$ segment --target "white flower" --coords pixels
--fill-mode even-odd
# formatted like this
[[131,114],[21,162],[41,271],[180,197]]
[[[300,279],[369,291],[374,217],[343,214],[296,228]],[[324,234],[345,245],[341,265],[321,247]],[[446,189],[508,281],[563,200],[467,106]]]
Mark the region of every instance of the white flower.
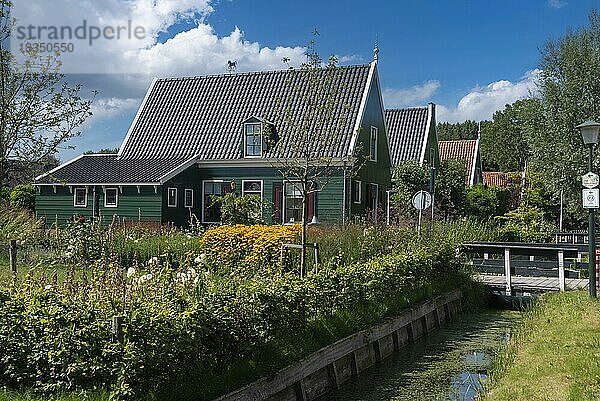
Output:
[[142,284],[143,283],[146,281],[151,280],[153,277],[154,276],[150,273],[143,275],[138,279],[138,283]]
[[195,263],[199,263],[204,264],[206,257],[205,253],[201,253],[201,254],[197,256],[194,260]]
[[130,267],[127,269],[127,273],[126,273],[128,278],[135,274],[136,273],[136,269],[134,267]]
[[156,256],[149,259],[148,264],[149,265],[157,265],[159,264],[159,260]]
[[44,288],[46,290],[50,290],[54,287],[50,284],[47,284]]

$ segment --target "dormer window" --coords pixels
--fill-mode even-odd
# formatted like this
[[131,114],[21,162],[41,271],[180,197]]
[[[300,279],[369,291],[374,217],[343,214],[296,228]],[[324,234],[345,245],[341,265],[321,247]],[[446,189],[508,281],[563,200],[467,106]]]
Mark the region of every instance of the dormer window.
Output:
[[245,123],[245,157],[258,157],[262,156],[262,150],[263,146],[262,141],[262,134],[261,123]]

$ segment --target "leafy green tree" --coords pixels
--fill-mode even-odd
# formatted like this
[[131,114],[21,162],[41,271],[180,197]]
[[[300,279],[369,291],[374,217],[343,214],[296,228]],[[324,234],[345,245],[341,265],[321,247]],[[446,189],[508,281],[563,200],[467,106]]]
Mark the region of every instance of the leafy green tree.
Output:
[[487,170],[503,171],[507,172],[522,171],[530,154],[529,137],[542,123],[542,116],[540,112],[540,100],[532,98],[517,101],[512,104],[506,105],[505,109],[494,113],[492,121],[482,124],[481,147],[482,158]]
[[25,62],[17,62],[14,55],[6,48],[15,22],[10,15],[12,4],[9,0],[0,0],[0,187],[4,186],[7,178],[15,166],[36,166],[65,147],[68,140],[80,134],[79,128],[91,113],[91,100],[82,98],[80,85],[70,86],[60,72],[60,59],[55,55],[45,57],[32,52],[25,54]]
[[428,189],[429,181],[429,172],[427,166],[422,166],[418,163],[414,161],[406,161],[397,166],[394,171],[393,178],[394,192],[391,199],[392,203],[392,210],[397,217],[414,217],[416,212],[411,202],[414,194],[418,191]]
[[468,120],[463,122],[457,123],[450,123],[446,122],[442,123],[438,123],[436,129],[438,140],[453,140],[472,139],[476,139],[478,135],[478,122],[472,120]]
[[35,209],[35,197],[36,193],[34,185],[16,185],[12,190],[10,194],[10,203],[12,207],[25,209],[29,210],[33,212]]
[[252,225],[259,224],[265,224],[264,216],[270,206],[268,202],[255,195],[249,195],[237,196],[231,192],[225,195],[216,197],[213,201],[218,202],[221,207],[221,223],[233,225],[234,224]]
[[485,188],[481,183],[470,188],[466,192],[466,197],[465,214],[468,216],[472,216],[482,220],[486,220],[496,216],[505,214],[507,212],[510,199],[510,189],[495,187],[489,188]]
[[[539,80],[539,88],[542,110],[539,129],[531,133],[530,145],[533,163],[542,176],[554,198],[558,200],[560,191],[563,190],[566,204],[565,213],[567,218],[579,226],[586,217],[581,205],[581,190],[580,176],[587,171],[587,159],[588,151],[582,144],[580,135],[574,127],[589,119],[600,120],[600,19],[597,11],[592,9],[587,26],[576,30],[570,30],[561,38],[548,41],[542,51],[540,65],[542,71]],[[597,170],[597,157],[593,169]]]
[[450,159],[441,164],[436,180],[436,187],[435,200],[444,217],[449,217],[463,214],[466,195],[466,185],[465,181],[466,173],[465,161]]

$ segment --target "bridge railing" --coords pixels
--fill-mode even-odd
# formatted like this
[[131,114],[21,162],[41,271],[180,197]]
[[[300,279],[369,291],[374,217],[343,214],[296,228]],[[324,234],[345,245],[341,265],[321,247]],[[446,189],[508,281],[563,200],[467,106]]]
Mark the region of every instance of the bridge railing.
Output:
[[[556,274],[558,278],[558,289],[563,292],[566,287],[566,278],[574,276],[578,272],[565,269],[565,259],[580,260],[581,254],[586,250],[584,245],[517,243],[502,243],[482,242],[462,244],[460,250],[469,255],[482,255],[484,259],[474,259],[474,264],[483,273],[502,273],[505,277],[505,292],[508,296],[513,294],[512,276],[549,276],[545,272],[557,268]],[[511,256],[528,256],[529,260],[511,261]],[[493,256],[501,256],[501,259],[489,259]],[[545,260],[535,260],[536,256]]]

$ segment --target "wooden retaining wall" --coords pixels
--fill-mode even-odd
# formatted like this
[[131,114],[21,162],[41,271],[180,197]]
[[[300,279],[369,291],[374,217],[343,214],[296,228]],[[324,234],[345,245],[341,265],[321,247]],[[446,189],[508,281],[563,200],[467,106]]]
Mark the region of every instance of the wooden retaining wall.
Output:
[[405,310],[400,316],[389,319],[369,329],[356,333],[319,350],[302,360],[279,371],[271,378],[262,378],[240,389],[219,398],[214,401],[311,401],[333,389],[338,389],[340,385],[354,376],[359,376],[361,372],[424,335],[440,327],[460,311],[462,294],[459,289],[431,300],[425,301]]

